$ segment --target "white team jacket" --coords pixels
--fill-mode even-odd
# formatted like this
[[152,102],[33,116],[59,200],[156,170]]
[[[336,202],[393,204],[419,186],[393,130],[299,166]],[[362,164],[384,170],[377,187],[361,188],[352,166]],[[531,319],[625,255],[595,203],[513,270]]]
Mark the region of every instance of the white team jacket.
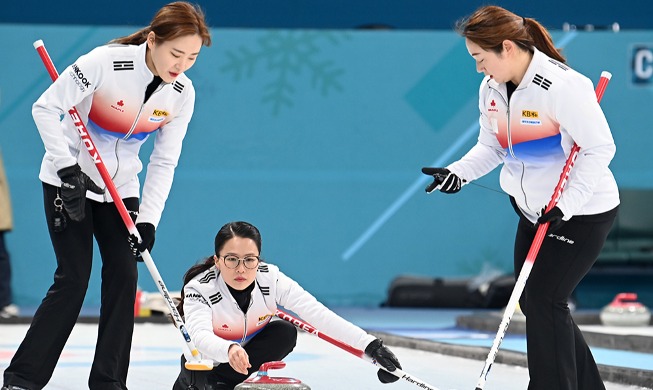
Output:
[[281,272],[276,265],[261,262],[258,268],[249,308],[246,314],[242,311],[229,291],[227,285],[215,266],[193,278],[184,288],[184,304],[185,324],[190,335],[203,357],[214,360],[216,364],[228,361],[228,347],[235,342],[245,343],[265,327],[274,315],[278,304],[295,313],[304,320],[326,334],[359,349],[364,350],[375,338],[356,326],[338,316],[319,302],[296,282]]
[[[105,188],[104,183],[73,122],[68,113],[69,108],[75,106],[122,198],[139,196],[140,185],[137,174],[143,169],[138,154],[141,146],[152,132],[157,133],[147,172],[139,214],[137,222],[148,222],[157,227],[171,187],[175,168],[181,152],[182,142],[194,109],[195,92],[190,80],[183,73],[171,84],[162,83],[144,105],[143,102],[146,88],[154,77],[145,64],[146,43],[139,45],[122,45],[112,44],[96,48],[65,69],[60,76],[40,97],[33,105],[32,113],[46,149],[39,177],[43,182],[56,186],[61,184],[57,170],[79,163],[82,169],[100,187]],[[108,191],[103,196],[88,192],[86,197],[99,201],[112,201]]]
[[574,141],[580,146],[580,152],[558,204],[566,221],[575,215],[591,215],[611,210],[619,204],[617,184],[608,166],[615,153],[616,149],[607,121],[597,101],[592,82],[586,77],[535,49],[534,55],[522,81],[512,95],[508,106],[506,84],[500,84],[486,76],[481,84],[479,93],[480,133],[477,144],[461,159],[448,167],[452,172],[469,182],[486,174],[503,162],[499,181],[503,190],[514,197],[520,209],[532,222],[536,222],[541,209],[549,203]]

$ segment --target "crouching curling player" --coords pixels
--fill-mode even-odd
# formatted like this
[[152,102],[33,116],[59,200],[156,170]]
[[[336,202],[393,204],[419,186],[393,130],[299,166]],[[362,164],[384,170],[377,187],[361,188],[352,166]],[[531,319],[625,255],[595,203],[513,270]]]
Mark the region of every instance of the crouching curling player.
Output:
[[[292,311],[304,320],[333,337],[363,351],[380,365],[391,371],[401,367],[397,357],[378,339],[329,310],[296,282],[281,272],[278,267],[261,259],[261,235],[256,227],[246,222],[229,222],[221,228],[215,238],[215,254],[190,268],[185,275],[182,299],[179,305],[179,311],[184,317],[187,330],[204,359],[212,359],[215,363],[212,371],[190,371],[184,367],[186,357],[182,356],[181,371],[172,390],[185,390],[192,386],[201,390],[231,390],[246,379],[265,362],[282,360],[294,349],[297,339],[297,331],[294,325],[286,321],[273,319],[278,305]],[[381,383],[391,383],[399,378],[379,368],[377,375]]]

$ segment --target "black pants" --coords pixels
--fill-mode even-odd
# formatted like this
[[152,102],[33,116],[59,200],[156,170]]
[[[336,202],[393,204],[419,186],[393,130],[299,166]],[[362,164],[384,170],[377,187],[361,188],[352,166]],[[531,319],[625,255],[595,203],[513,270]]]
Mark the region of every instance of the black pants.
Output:
[[[594,264],[601,250],[617,214],[617,208],[610,211],[601,214],[573,217],[559,229],[552,233],[547,233],[532,269],[520,302],[521,308],[526,316],[528,366],[530,377],[529,390],[605,390],[594,359],[578,327],[573,320],[568,307],[568,299],[578,284]],[[532,223],[521,217],[516,236],[514,256],[516,278],[519,273],[535,236],[536,231]]]
[[181,360],[181,371],[177,380],[173,386],[173,390],[185,390],[191,388],[190,385],[194,385],[199,390],[231,390],[237,385],[247,379],[249,375],[258,370],[261,364],[272,361],[279,361],[286,357],[295,347],[297,338],[297,330],[291,323],[281,320],[276,320],[270,322],[264,329],[255,336],[243,347],[247,353],[252,367],[248,371],[248,375],[244,375],[235,371],[228,362],[220,364],[211,371],[191,371],[186,369],[184,365],[185,361],[183,354]]
[[10,257],[5,244],[5,235],[6,231],[0,231],[0,309],[12,303],[11,280],[11,270]]
[[[68,218],[66,230],[56,233],[52,227],[53,204],[59,188],[44,183],[44,202],[46,219],[57,262],[53,283],[34,315],[30,328],[4,373],[4,383],[36,390],[42,389],[49,381],[65,344],[78,318],[87,289],[91,271],[94,235],[102,258],[101,307],[97,343],[88,383],[91,390],[127,389],[126,384],[134,321],[133,311],[137,278],[136,262],[128,244],[128,232],[114,204],[87,200],[85,210],[86,215],[82,221],[76,222]],[[128,210],[138,211],[138,198],[126,198],[124,202]]]

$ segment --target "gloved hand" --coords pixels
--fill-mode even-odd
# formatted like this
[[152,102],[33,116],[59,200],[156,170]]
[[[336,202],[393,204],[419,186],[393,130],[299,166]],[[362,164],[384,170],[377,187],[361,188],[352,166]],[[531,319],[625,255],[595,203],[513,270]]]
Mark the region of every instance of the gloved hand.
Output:
[[[398,368],[401,369],[401,366],[396,356],[385,346],[383,344],[382,340],[377,338],[370,343],[365,349],[365,354],[375,359],[378,364],[390,371],[394,371]],[[379,369],[377,373],[378,379],[383,383],[393,383],[400,378],[382,369]]]
[[548,212],[546,212],[546,205],[541,212],[541,216],[537,219],[538,224],[543,224],[549,221],[549,227],[547,232],[553,232],[559,229],[563,225],[565,221],[562,219],[564,215],[562,211],[556,206]]
[[462,179],[445,168],[435,168],[425,167],[421,169],[423,174],[434,176],[434,181],[425,188],[426,192],[430,193],[437,189],[444,193],[450,194],[458,192],[466,181]]
[[131,234],[128,239],[130,246],[135,257],[137,261],[143,261],[141,256],[141,252],[147,249],[150,253],[152,249],[155,241],[155,228],[153,224],[149,223],[138,223],[135,225],[141,237],[141,241],[139,244],[138,239],[135,235]]
[[78,164],[58,170],[57,173],[62,182],[61,187],[61,196],[64,208],[72,220],[77,221],[83,220],[85,216],[85,211],[86,191],[89,190],[98,194],[103,194],[104,190],[97,185],[83,172]]

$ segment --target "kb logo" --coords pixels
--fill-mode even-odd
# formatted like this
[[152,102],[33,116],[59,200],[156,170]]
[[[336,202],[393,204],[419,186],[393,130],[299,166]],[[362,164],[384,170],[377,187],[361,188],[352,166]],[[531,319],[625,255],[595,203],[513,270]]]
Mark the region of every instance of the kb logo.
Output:
[[653,45],[638,45],[633,47],[632,62],[632,80],[634,85],[639,86],[653,86]]

